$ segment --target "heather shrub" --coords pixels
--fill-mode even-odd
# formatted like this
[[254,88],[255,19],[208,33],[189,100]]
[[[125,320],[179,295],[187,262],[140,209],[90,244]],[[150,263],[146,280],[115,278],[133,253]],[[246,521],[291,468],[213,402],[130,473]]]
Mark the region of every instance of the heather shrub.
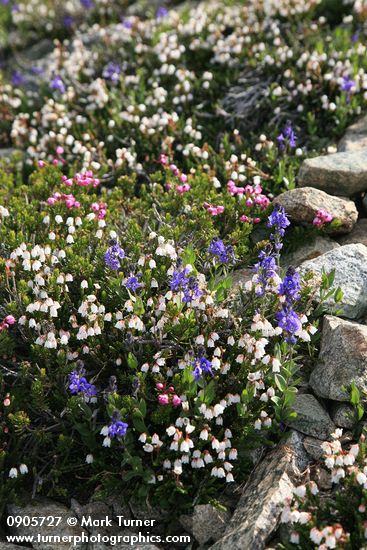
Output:
[[[100,482],[106,489],[119,482],[136,497],[165,505],[189,506],[194,496],[204,503],[215,496],[222,483],[241,483],[250,467],[251,449],[276,442],[292,415],[299,364],[298,352],[307,353],[317,326],[311,322],[314,290],[291,268],[284,275],[278,267],[283,236],[290,222],[283,210],[275,210],[265,218],[269,238],[259,246],[253,277],[247,281],[242,292],[234,294],[230,276],[245,252],[249,227],[241,234],[233,221],[238,218],[236,197],[228,193],[224,225],[200,203],[206,179],[199,174],[187,179],[193,191],[198,183],[200,190],[188,209],[187,193],[173,192],[157,182],[150,194],[142,189],[139,199],[125,191],[127,182],[123,179],[111,189],[100,190],[100,181],[89,171],[66,177],[59,167],[42,163],[25,186],[10,176],[2,192],[7,199],[1,218],[3,323],[1,333],[3,412],[2,420],[6,435],[3,458],[9,472],[8,486],[16,485],[26,468],[38,491],[62,495],[67,489],[69,473],[87,476],[90,491]],[[164,163],[160,178],[176,171]],[[233,231],[221,239],[232,223]]]

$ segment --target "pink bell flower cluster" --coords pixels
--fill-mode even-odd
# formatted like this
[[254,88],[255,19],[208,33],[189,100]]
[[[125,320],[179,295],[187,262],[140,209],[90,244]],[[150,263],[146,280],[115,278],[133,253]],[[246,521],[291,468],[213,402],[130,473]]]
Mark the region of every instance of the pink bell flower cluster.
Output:
[[87,170],[87,171],[76,173],[74,177],[70,178],[64,175],[61,178],[63,183],[69,187],[71,187],[74,183],[81,187],[87,187],[89,186],[98,187],[100,183],[99,179],[94,177],[92,170]]
[[166,389],[163,383],[157,383],[156,388],[160,393],[158,396],[158,401],[160,405],[165,406],[169,405],[170,403],[176,408],[180,406],[182,402],[180,397],[175,393],[175,388],[172,386],[170,386]]
[[[176,190],[178,194],[183,194],[190,191],[191,187],[188,182],[188,176],[184,173],[180,171],[176,165],[172,163],[168,165],[168,159],[167,155],[161,154],[159,158],[160,165],[161,164],[169,169],[173,176],[178,177],[180,182],[177,186]],[[164,186],[168,190],[172,188],[172,184],[168,183]]]
[[217,206],[212,205],[206,202],[204,202],[203,206],[207,211],[207,212],[213,216],[216,216],[223,213],[225,209],[224,206],[219,205]]
[[[251,208],[255,207],[259,207],[262,211],[266,209],[269,205],[270,201],[268,197],[262,193],[262,186],[259,184],[251,185],[249,184],[243,187],[237,186],[234,181],[230,179],[227,184],[227,189],[229,193],[233,196],[239,196],[244,197],[246,207]],[[244,223],[249,223],[256,224],[260,223],[261,219],[258,216],[252,217],[246,214],[240,215],[240,221]]]
[[326,223],[330,223],[333,219],[333,217],[331,213],[322,208],[320,208],[317,212],[315,217],[312,222],[314,226],[320,228]]
[[47,204],[52,205],[53,205],[60,201],[65,203],[65,204],[68,209],[75,208],[79,208],[80,206],[80,202],[76,200],[73,194],[63,194],[58,192],[54,192],[52,196],[47,199]]
[[98,219],[104,219],[106,215],[107,211],[107,204],[103,202],[97,203],[95,202],[91,204],[91,208],[97,215]]
[[14,316],[12,315],[7,315],[0,324],[0,332],[8,328],[16,323],[16,320]]
[[254,185],[249,185],[249,184],[244,187],[238,187],[232,179],[227,182],[227,190],[232,196],[243,195],[245,196],[245,202],[247,207],[259,206],[261,210],[265,210],[269,206],[270,202],[269,198],[266,195],[262,194],[262,186],[259,184]]
[[261,219],[258,217],[252,218],[246,215],[242,215],[240,218],[240,221],[244,223],[251,223],[256,224],[260,223]]

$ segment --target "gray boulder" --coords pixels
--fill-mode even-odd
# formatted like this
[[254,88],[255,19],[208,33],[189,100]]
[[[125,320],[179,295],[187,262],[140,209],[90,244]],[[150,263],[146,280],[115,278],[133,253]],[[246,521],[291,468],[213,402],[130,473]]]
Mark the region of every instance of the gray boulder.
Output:
[[355,424],[355,412],[353,406],[347,403],[334,403],[331,408],[331,412],[330,414],[332,419],[336,426],[347,429],[351,429]]
[[292,496],[294,485],[304,467],[304,453],[299,456],[300,445],[296,444],[294,440],[300,437],[293,434],[288,440],[269,453],[253,472],[246,486],[235,511],[222,538],[210,548],[214,550],[242,550],[246,549],[257,550],[263,550],[272,534],[277,528],[284,499]]
[[[23,536],[34,536],[35,540],[38,535],[45,536],[52,536],[56,535],[61,537],[66,536],[70,537],[77,536],[82,536],[82,532],[87,533],[77,524],[74,526],[69,526],[67,520],[72,517],[76,519],[74,514],[65,506],[57,502],[44,498],[37,500],[33,500],[22,506],[11,504],[7,506],[7,515],[10,516],[49,517],[61,517],[61,521],[57,527],[55,525],[51,526],[44,522],[43,525],[35,526],[15,525],[8,528],[9,534]],[[37,550],[67,550],[71,549],[86,550],[88,544],[83,542],[73,544],[72,539],[70,543],[60,542],[44,542],[32,541],[32,547]]]
[[334,432],[335,426],[327,412],[313,395],[309,394],[299,394],[296,398],[293,408],[297,415],[297,417],[289,423],[291,427],[306,435],[313,436],[320,439],[325,440],[330,438],[330,434]]
[[346,235],[341,236],[338,240],[339,243],[343,245],[346,244],[361,243],[367,246],[367,218],[363,218],[358,220],[351,232]]
[[310,385],[318,396],[337,401],[349,401],[349,395],[341,387],[348,387],[353,380],[361,391],[367,391],[367,326],[352,322],[332,316],[326,316],[324,320],[319,361],[312,373],[310,379]]
[[[367,313],[367,247],[362,244],[348,244],[335,249],[313,260],[302,263],[299,269],[300,274],[305,274],[309,270],[320,276],[323,270],[328,273],[335,269],[335,276],[334,287],[340,286],[343,292],[343,297],[341,301],[338,305],[343,311],[343,316],[350,319],[356,319],[360,318]],[[333,296],[324,302],[328,312],[332,313],[335,306]]]
[[182,515],[179,520],[183,528],[192,535],[200,545],[203,545],[210,541],[215,542],[223,535],[231,516],[231,514],[227,511],[219,510],[211,505],[210,504],[204,505],[196,505],[192,515]]
[[320,460],[324,454],[324,452],[322,448],[322,444],[324,441],[313,437],[309,437],[309,436],[304,438],[303,444],[305,449],[309,455],[311,457],[315,460]]
[[357,221],[358,213],[354,202],[349,200],[333,196],[312,187],[304,187],[290,190],[281,194],[274,199],[273,204],[283,206],[285,210],[292,220],[298,223],[303,223],[312,224],[318,210],[322,208],[326,210],[332,215],[334,219],[339,221],[338,227],[333,227],[329,224],[325,224],[325,230],[331,234],[341,234],[350,232]]
[[350,152],[340,152],[333,154],[306,159],[303,163],[299,172],[298,181],[299,186],[304,187],[314,187],[325,191],[330,194],[350,197],[367,189],[367,147],[361,150]]
[[280,261],[282,266],[299,266],[303,262],[314,259],[340,246],[337,242],[326,236],[324,237],[318,236],[313,240],[300,245],[296,250],[282,256]]
[[364,148],[367,148],[367,116],[363,116],[356,122],[347,128],[347,130],[344,136],[340,141],[338,145],[338,152],[346,152],[357,151]]
[[2,541],[0,541],[0,550],[24,550],[25,547],[24,546],[14,545],[14,544]]

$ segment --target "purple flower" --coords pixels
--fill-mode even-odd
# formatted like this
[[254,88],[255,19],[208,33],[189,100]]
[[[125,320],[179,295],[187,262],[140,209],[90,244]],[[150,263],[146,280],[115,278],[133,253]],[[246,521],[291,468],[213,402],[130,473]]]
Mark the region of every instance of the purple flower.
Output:
[[89,398],[93,397],[97,395],[96,389],[94,385],[89,383],[83,375],[85,371],[84,369],[80,369],[79,372],[75,370],[69,375],[69,383],[70,381],[69,388],[71,394],[81,394]]
[[360,32],[359,28],[352,36],[351,39],[351,43],[354,44],[359,40]]
[[281,234],[281,236],[284,236],[285,230],[290,224],[288,217],[283,207],[277,206],[273,211],[268,218],[268,225],[267,223],[268,228],[273,228]]
[[45,70],[41,67],[36,66],[32,66],[30,69],[32,73],[32,74],[37,75],[41,75],[44,71]]
[[124,251],[116,241],[112,241],[110,246],[104,255],[105,264],[113,270],[117,270],[122,266],[120,260],[124,259],[125,255]]
[[233,265],[236,261],[233,250],[233,247],[230,245],[224,245],[223,241],[218,238],[214,238],[211,243],[208,249],[208,252],[218,257],[223,264],[232,263]]
[[63,19],[64,25],[68,28],[69,28],[73,25],[74,21],[73,17],[70,15],[65,15]]
[[202,292],[199,288],[197,279],[193,276],[189,276],[190,270],[186,268],[182,270],[175,270],[172,275],[171,280],[170,286],[172,291],[176,292],[181,291],[184,293],[183,302],[189,303],[193,300],[200,298]]
[[286,275],[282,281],[279,287],[278,291],[281,296],[285,296],[287,302],[291,303],[296,300],[300,297],[300,275],[295,272],[294,268],[290,267],[287,271]]
[[128,427],[128,424],[121,421],[120,418],[120,414],[117,410],[115,412],[112,419],[111,418],[111,423],[108,428],[108,436],[112,438],[115,437],[122,437],[126,436],[127,431]]
[[209,374],[213,376],[212,368],[212,364],[209,360],[204,357],[200,357],[202,358],[196,358],[196,360],[191,365],[195,367],[192,373],[196,382],[198,380],[202,377],[203,374]]
[[130,29],[131,29],[133,25],[133,21],[127,18],[122,18],[121,21],[122,24],[125,28]]
[[103,71],[102,75],[104,79],[108,80],[114,83],[117,83],[120,77],[121,69],[120,65],[118,63],[114,62],[110,62],[103,70]]
[[11,83],[15,86],[22,86],[25,82],[25,78],[23,74],[22,74],[18,71],[14,71],[12,74],[11,79]]
[[140,288],[141,288],[141,285],[138,280],[137,276],[130,276],[127,280],[125,285],[128,289],[133,291],[134,292]]
[[277,137],[277,139],[279,151],[283,152],[286,148],[287,145],[292,148],[296,147],[296,142],[297,138],[292,127],[290,121],[289,123],[288,121],[283,130]]
[[57,90],[61,93],[64,93],[66,90],[65,86],[60,76],[61,75],[56,75],[51,79],[50,84],[50,88],[56,90]]
[[284,238],[285,230],[290,224],[287,214],[285,212],[284,208],[277,205],[276,207],[268,218],[268,228],[272,228],[274,232],[270,236],[270,238],[274,243],[275,250],[278,252],[282,247],[281,239]]
[[167,16],[169,12],[168,11],[164,6],[160,6],[157,10],[156,13],[156,17],[157,19],[161,19]]
[[94,4],[93,5],[93,0],[80,0],[80,2],[83,7],[87,9],[91,9],[92,8]]
[[287,333],[286,340],[290,343],[295,343],[296,339],[294,335],[302,326],[299,318],[296,312],[289,306],[285,306],[281,311],[276,314],[276,318],[279,327],[283,329]]
[[257,274],[257,282],[259,283],[259,287],[256,292],[257,295],[262,296],[266,291],[269,280],[275,276],[277,272],[277,264],[276,259],[273,253],[268,251],[262,250],[258,256],[259,261],[254,265],[254,270]]
[[345,93],[350,94],[353,88],[355,87],[356,83],[353,79],[351,79],[350,75],[345,75],[347,76],[343,76],[342,82],[340,87],[342,91],[347,92]]

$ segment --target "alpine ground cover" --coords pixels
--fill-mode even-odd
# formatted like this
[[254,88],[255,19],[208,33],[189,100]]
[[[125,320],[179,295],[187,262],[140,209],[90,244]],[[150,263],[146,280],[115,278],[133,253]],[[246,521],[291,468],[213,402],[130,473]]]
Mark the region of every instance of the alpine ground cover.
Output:
[[[221,490],[232,496],[253,468],[254,449],[271,448],[283,437],[295,416],[292,405],[305,372],[317,357],[322,302],[332,295],[338,304],[341,290],[333,287],[333,274],[324,274],[318,281],[302,276],[292,267],[280,268],[280,255],[339,223],[325,208],[319,208],[310,224],[291,224],[286,212],[270,203],[279,192],[294,188],[301,160],[333,149],[348,124],[363,111],[367,96],[365,6],[360,2],[201,2],[197,5],[156,6],[123,2],[82,1],[60,6],[38,0],[1,5],[3,68],[0,93],[2,146],[16,148],[14,155],[1,161],[0,210],[1,263],[0,334],[2,417],[3,506],[22,489],[63,499],[115,492],[168,509],[175,503],[176,513],[189,512],[194,502],[221,505]],[[323,508],[319,516],[307,515],[307,529],[294,526],[293,544],[323,544],[322,532],[335,512]],[[232,282],[240,269],[254,267],[240,292]],[[36,51],[42,38],[48,53],[39,57]],[[343,530],[337,538],[340,544],[352,544]],[[295,506],[314,507],[311,494],[308,498]],[[364,534],[358,520],[358,545]]]

